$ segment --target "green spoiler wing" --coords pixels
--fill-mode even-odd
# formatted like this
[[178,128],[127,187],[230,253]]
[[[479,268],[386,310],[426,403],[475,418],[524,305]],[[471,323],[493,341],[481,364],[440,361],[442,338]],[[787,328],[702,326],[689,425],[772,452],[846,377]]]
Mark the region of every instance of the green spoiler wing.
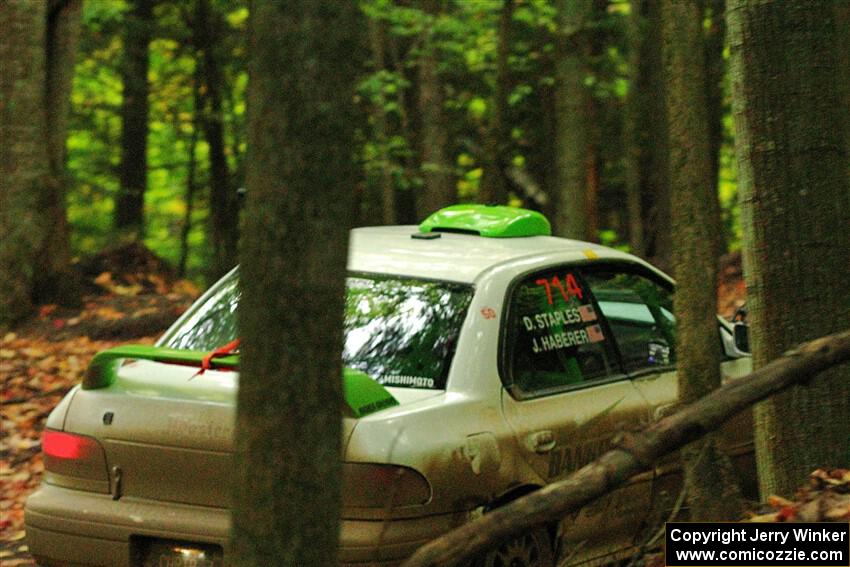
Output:
[[[201,367],[203,359],[208,356],[207,352],[138,345],[127,345],[113,348],[100,352],[92,359],[82,383],[82,389],[95,389],[107,387],[115,382],[120,362],[126,359],[147,360],[158,362]],[[361,417],[400,404],[389,391],[365,373],[357,370],[345,368],[342,375],[344,400],[355,417]],[[239,355],[228,355],[211,359],[210,366],[214,369],[239,369]]]

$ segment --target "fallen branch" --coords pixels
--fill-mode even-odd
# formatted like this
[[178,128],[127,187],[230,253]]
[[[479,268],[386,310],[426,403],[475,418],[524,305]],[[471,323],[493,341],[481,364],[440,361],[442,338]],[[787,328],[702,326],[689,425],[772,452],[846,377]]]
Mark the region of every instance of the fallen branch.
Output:
[[757,402],[799,383],[804,383],[823,370],[850,360],[850,330],[804,343],[746,377],[730,382],[707,396],[650,426],[640,433],[622,435],[614,441],[615,448],[563,480],[549,485],[514,501],[456,529],[423,546],[403,566],[418,567],[441,565],[455,565],[522,533],[534,527],[554,522],[623,484],[631,477],[651,467],[659,458],[720,427],[731,417]]

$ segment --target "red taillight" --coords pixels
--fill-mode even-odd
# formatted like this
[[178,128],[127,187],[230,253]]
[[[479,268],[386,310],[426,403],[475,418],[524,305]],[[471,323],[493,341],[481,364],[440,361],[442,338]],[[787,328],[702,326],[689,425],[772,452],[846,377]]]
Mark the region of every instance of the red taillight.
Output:
[[[105,452],[100,444],[95,438],[87,436],[46,429],[42,437],[42,448],[44,455],[45,470],[49,473],[63,477],[68,477],[90,481],[107,482],[108,480]],[[102,489],[99,485],[91,489]]]
[[51,430],[45,430],[42,439],[42,449],[46,456],[62,459],[85,459],[100,449],[95,439]]

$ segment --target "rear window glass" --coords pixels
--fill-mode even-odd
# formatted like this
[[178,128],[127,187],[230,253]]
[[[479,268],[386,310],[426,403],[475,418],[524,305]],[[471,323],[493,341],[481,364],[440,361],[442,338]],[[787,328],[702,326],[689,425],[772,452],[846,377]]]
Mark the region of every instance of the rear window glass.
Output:
[[[370,275],[352,275],[347,280],[347,295],[345,309],[343,362],[345,366],[363,371],[382,384],[396,387],[444,389],[455,346],[472,297],[473,287],[454,283]],[[207,351],[227,343],[237,337],[236,311],[240,295],[237,275],[235,271],[220,282],[215,293],[195,309],[181,325],[167,334],[164,343],[167,347]]]

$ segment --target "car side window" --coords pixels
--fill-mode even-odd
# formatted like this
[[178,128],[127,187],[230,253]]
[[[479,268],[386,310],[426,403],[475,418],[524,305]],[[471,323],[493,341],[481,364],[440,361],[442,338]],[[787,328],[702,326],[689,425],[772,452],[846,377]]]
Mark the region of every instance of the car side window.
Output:
[[504,337],[504,375],[512,392],[520,397],[534,397],[609,376],[619,372],[611,342],[599,320],[591,297],[575,271],[563,268],[537,273],[525,278],[512,288]]
[[673,291],[660,283],[636,272],[619,268],[583,269],[583,276],[595,298],[598,306],[616,340],[625,370],[631,372],[675,364],[675,322],[673,314]]

